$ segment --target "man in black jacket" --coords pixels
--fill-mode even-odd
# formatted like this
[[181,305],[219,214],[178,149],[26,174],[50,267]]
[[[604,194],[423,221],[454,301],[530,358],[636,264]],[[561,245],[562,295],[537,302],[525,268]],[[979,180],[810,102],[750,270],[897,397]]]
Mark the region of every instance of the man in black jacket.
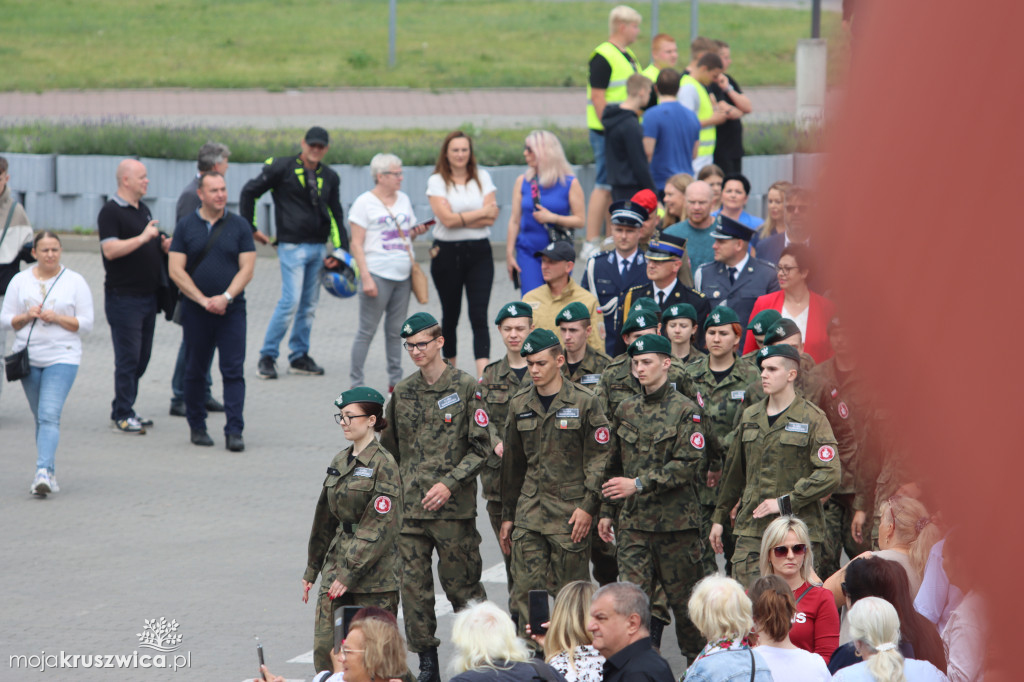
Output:
[[612,188],[612,201],[628,200],[638,191],[644,189],[656,190],[643,144],[643,132],[639,119],[641,109],[649,101],[652,85],[651,81],[641,74],[634,74],[626,81],[627,99],[619,105],[607,105],[601,117],[605,132],[605,150],[608,181]]
[[603,586],[595,592],[590,609],[590,617],[587,628],[592,634],[594,647],[606,660],[603,667],[603,682],[624,682],[628,680],[646,680],[650,682],[674,682],[674,677],[668,664],[653,647],[649,631],[649,625],[651,617],[648,597],[640,587],[630,582],[616,582]]
[[340,180],[338,174],[321,162],[327,153],[329,140],[327,131],[315,125],[308,130],[301,144],[302,150],[299,155],[268,159],[260,175],[246,183],[240,196],[240,214],[256,229],[254,214],[256,200],[268,190],[273,190],[277,233],[276,241],[282,277],[282,294],[269,323],[260,355],[258,369],[260,378],[277,379],[276,364],[281,341],[295,317],[289,341],[290,372],[320,376],[325,372],[308,354],[311,328],[319,295],[319,272],[322,264],[332,267],[337,263],[326,255],[325,243],[329,238],[335,248],[348,249],[348,237],[344,227],[340,198]]

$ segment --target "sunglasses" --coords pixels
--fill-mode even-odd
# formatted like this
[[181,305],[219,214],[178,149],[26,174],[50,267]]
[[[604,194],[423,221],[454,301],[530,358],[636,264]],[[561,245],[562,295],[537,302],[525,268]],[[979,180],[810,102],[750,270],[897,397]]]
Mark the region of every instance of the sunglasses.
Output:
[[806,552],[807,548],[806,544],[796,544],[792,546],[777,546],[773,548],[773,553],[776,558],[783,558],[787,557],[790,550],[792,550],[794,556],[803,556]]

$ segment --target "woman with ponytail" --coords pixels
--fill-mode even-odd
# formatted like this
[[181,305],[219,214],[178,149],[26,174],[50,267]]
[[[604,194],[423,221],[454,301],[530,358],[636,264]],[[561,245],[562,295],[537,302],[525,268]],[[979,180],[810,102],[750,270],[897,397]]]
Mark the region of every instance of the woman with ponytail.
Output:
[[791,642],[789,634],[797,609],[792,591],[783,579],[777,575],[767,575],[755,581],[748,595],[753,603],[753,621],[758,640],[756,651],[766,660],[775,680],[799,680],[803,682],[816,682],[832,679],[823,657],[797,647]]
[[945,682],[948,678],[930,662],[913,659],[905,659],[899,650],[900,622],[896,610],[889,602],[877,597],[867,597],[855,603],[849,613],[850,626],[857,653],[864,661],[839,671],[832,679],[850,682]]

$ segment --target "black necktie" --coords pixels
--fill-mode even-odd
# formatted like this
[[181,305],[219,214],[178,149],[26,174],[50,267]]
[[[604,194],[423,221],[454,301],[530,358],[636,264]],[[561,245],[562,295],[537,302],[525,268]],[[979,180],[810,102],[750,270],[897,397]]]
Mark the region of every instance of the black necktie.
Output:
[[659,307],[664,307],[665,295],[664,291],[658,291],[657,294]]
[[727,268],[729,275],[729,279],[731,285],[735,282],[737,274],[735,267],[729,267]]

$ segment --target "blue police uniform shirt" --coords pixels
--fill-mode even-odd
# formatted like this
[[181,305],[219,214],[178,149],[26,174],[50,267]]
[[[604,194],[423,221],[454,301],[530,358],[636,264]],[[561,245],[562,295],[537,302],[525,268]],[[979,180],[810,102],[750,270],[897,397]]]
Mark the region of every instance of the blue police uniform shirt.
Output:
[[744,329],[749,321],[757,297],[779,290],[776,268],[772,264],[747,256],[744,262],[738,263],[735,281],[730,283],[728,270],[726,264],[715,261],[701,266],[695,274],[695,286],[705,295],[711,306],[726,305],[735,311]]

